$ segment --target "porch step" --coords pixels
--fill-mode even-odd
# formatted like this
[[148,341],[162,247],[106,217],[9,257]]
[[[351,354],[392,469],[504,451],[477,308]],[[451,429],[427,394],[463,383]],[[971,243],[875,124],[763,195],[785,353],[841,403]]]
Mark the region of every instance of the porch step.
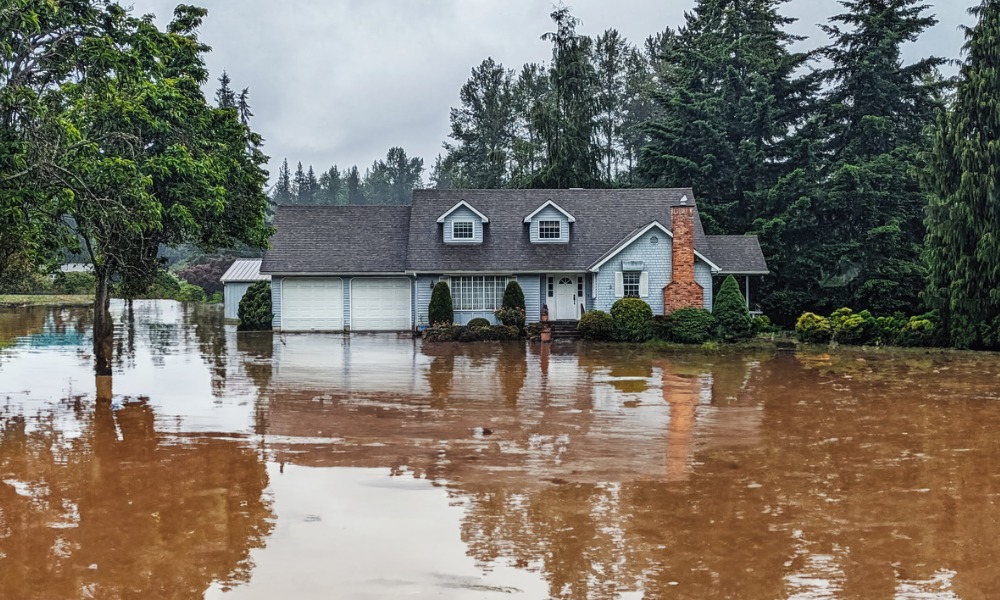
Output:
[[574,320],[554,320],[549,322],[553,339],[578,339],[580,336],[578,329],[577,330],[578,321]]

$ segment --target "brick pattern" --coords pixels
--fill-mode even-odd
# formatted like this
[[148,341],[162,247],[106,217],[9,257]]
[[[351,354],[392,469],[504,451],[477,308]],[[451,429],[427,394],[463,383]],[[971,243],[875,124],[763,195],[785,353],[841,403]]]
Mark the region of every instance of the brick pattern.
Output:
[[663,308],[665,314],[677,309],[689,307],[700,308],[704,306],[704,288],[695,281],[694,230],[694,206],[677,205],[671,207],[671,219],[673,227],[672,270],[671,282],[663,288]]

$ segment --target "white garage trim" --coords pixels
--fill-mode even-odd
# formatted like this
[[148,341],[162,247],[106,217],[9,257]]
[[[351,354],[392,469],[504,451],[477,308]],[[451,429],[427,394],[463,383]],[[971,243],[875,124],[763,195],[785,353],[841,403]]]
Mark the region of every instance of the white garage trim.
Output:
[[351,331],[409,331],[413,326],[412,302],[413,280],[409,278],[387,278],[357,277],[350,280]]
[[[284,278],[281,287],[281,329],[285,331],[342,331],[344,327],[344,305],[343,280],[337,277]],[[295,294],[304,296],[296,299]]]

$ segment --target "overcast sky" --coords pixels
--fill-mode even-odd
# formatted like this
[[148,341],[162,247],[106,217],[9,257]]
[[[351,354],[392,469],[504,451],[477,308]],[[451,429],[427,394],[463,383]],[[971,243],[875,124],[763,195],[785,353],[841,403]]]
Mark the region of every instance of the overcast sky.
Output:
[[[206,58],[214,79],[227,70],[235,88],[250,87],[254,116],[252,127],[263,135],[273,178],[285,156],[294,170],[296,161],[314,165],[317,174],[336,164],[342,168],[357,164],[362,172],[392,146],[402,146],[409,156],[423,157],[427,173],[449,132],[449,108],[458,105],[458,92],[475,66],[488,56],[516,71],[526,62],[548,61],[552,47],[539,36],[551,28],[552,1],[538,0],[186,0],[209,9],[200,37],[214,49]],[[595,36],[609,28],[616,28],[636,46],[650,35],[683,23],[683,12],[692,8],[696,0],[571,0],[567,3],[582,21],[579,33]],[[904,51],[908,61],[931,55],[958,59],[964,38],[958,26],[973,24],[966,10],[979,0],[926,0],[940,22]],[[791,0],[782,11],[798,20],[791,31],[811,37],[803,44],[811,48],[827,42],[816,26],[841,9],[837,0]],[[154,13],[161,27],[169,20],[177,0],[134,0],[135,13]]]

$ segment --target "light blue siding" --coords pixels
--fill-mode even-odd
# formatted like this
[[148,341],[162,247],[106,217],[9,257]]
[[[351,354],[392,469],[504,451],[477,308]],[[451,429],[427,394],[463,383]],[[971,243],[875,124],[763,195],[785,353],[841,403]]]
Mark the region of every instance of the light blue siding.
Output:
[[[568,243],[570,239],[570,224],[568,218],[561,212],[550,205],[536,214],[530,222],[530,241],[533,243]],[[543,221],[560,221],[560,239],[540,239],[538,232],[538,222]]]
[[273,316],[272,323],[272,327],[280,328],[281,324],[281,290],[283,278],[279,277],[272,277],[271,285],[272,305],[272,310]]
[[536,274],[521,274],[516,276],[518,283],[522,289],[525,299],[526,322],[536,322],[540,320],[541,291],[540,280],[541,276]]
[[428,309],[433,287],[439,280],[439,275],[422,275],[417,278],[416,285],[416,292],[414,295],[416,303],[416,317],[415,322],[418,326],[425,325],[429,325],[428,318]]
[[[671,266],[671,238],[661,230],[654,227],[622,250],[602,266],[597,274],[597,298],[591,308],[608,311],[617,299],[615,295],[615,273],[621,271],[623,261],[643,261],[643,271],[648,272],[648,296],[641,298],[649,304],[654,314],[663,314],[663,299],[662,290],[670,280]],[[651,243],[655,236],[657,243]]]
[[250,282],[229,282],[224,285],[224,317],[227,319],[238,319],[238,310],[239,304],[242,298],[251,284]]
[[[455,210],[445,218],[443,225],[444,242],[458,244],[481,244],[483,241],[483,221],[474,212],[463,206]],[[456,221],[471,221],[473,224],[473,239],[461,239],[457,240],[453,239],[452,223]]]
[[342,300],[342,304],[344,312],[343,317],[343,326],[345,332],[349,332],[351,323],[351,294],[352,278],[346,277],[343,279],[342,292],[343,296]]
[[713,287],[713,283],[711,269],[709,265],[700,259],[696,258],[695,265],[695,281],[703,287],[704,307],[711,312],[713,305],[713,297],[712,293]]

